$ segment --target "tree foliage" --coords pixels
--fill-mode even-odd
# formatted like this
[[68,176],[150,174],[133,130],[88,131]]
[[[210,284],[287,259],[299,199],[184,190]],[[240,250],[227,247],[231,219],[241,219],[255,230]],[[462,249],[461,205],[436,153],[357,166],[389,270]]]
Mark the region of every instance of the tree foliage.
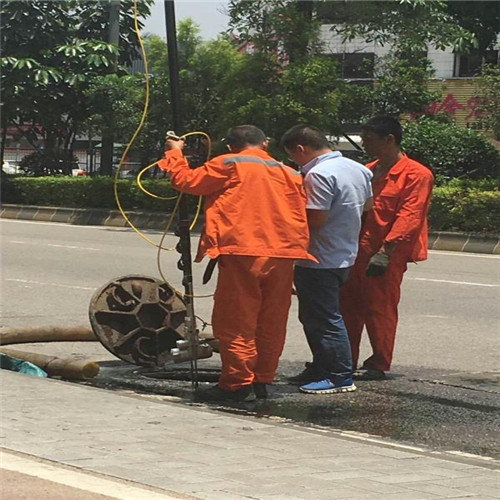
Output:
[[500,174],[500,153],[488,140],[485,136],[476,131],[464,128],[454,123],[439,122],[428,117],[422,117],[417,120],[410,121],[405,125],[402,147],[412,157],[431,167],[436,175],[438,182],[444,183],[454,178],[467,178],[474,179],[489,178],[498,179]]
[[493,132],[495,139],[500,140],[500,65],[488,65],[483,68],[482,75],[477,79],[478,85],[478,89],[475,96],[479,99],[478,110],[480,114],[479,121],[482,127]]
[[[76,134],[90,114],[86,91],[94,78],[111,73],[116,58],[123,63],[129,62],[136,52],[132,20],[132,0],[122,1],[120,18],[122,41],[120,48],[106,42],[108,25],[107,4],[96,0],[60,0],[56,2],[39,0],[27,2],[18,0],[7,0],[2,2],[0,9],[1,23],[1,41],[3,52],[0,62],[2,69],[1,85],[2,95],[2,130],[15,125],[35,148],[42,147],[47,150],[64,149],[71,150]],[[149,12],[150,0],[140,0],[139,9],[143,15]]]

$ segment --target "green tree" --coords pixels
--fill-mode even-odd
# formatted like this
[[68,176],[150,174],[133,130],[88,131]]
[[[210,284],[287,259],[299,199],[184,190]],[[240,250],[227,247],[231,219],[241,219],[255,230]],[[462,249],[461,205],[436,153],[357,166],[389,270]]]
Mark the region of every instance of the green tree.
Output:
[[488,50],[493,48],[496,44],[497,40],[497,36],[500,32],[500,8],[498,0],[487,0],[459,1],[451,0],[445,3],[447,11],[458,24],[458,25],[474,34],[477,41],[477,52],[482,55]]
[[[270,128],[278,130],[281,114],[293,123],[299,120],[312,119],[328,125],[327,131],[334,132],[342,126],[346,127],[376,111],[395,114],[423,112],[428,104],[438,96],[426,89],[426,80],[433,74],[428,60],[423,54],[429,43],[441,48],[451,46],[463,50],[475,44],[473,35],[457,24],[446,10],[446,1],[400,0],[392,2],[366,1],[335,1],[295,2],[291,0],[246,2],[242,0],[234,0],[229,3],[230,26],[240,39],[254,42],[261,61],[266,57],[276,63],[270,75],[268,70],[271,64],[260,64],[262,75],[253,70],[254,78],[258,83],[255,91],[248,89],[238,91],[243,107],[234,111],[237,115],[246,112],[246,116],[263,117],[268,111],[274,118]],[[311,60],[325,55],[320,38],[320,25],[332,23],[332,30],[347,40],[357,37],[393,46],[390,55],[378,61],[373,88],[356,84],[347,85],[338,79],[338,71],[330,70],[329,86],[318,73],[318,83],[311,79],[296,93],[296,87],[287,85],[295,71],[297,80],[311,72]],[[314,105],[324,95],[328,96],[323,107]],[[259,67],[259,57],[251,65]],[[307,4],[307,10],[302,9],[300,4]],[[304,111],[311,105],[310,112]]]
[[405,56],[396,52],[392,52],[377,62],[375,73],[375,83],[372,94],[373,112],[399,116],[404,113],[417,114],[422,114],[430,104],[440,98],[441,92],[427,90],[427,80],[432,77],[434,72],[426,56],[416,55],[412,57]]
[[480,114],[479,121],[482,127],[493,132],[494,137],[500,141],[500,65],[488,65],[483,68],[482,75],[477,79],[478,85],[478,89],[476,93],[478,100],[478,110]]
[[[57,2],[7,0],[2,2],[0,9],[2,57],[0,61],[2,69],[1,83],[2,97],[2,154],[4,149],[7,128],[13,126],[37,149],[41,147],[47,151],[65,150],[71,152],[77,132],[91,113],[85,92],[93,78],[110,73],[117,56],[122,63],[129,62],[136,50],[136,43],[132,42],[134,35],[131,20],[132,0],[122,2],[121,30],[124,43],[121,51],[116,45],[105,43],[107,26],[107,3],[90,0],[61,0]],[[151,0],[141,0],[139,4],[142,15],[148,14]]]
[[[189,18],[178,23],[179,64],[180,70],[181,108],[183,116],[184,130],[175,132],[180,133],[198,130],[204,131],[213,137],[217,137],[225,132],[221,117],[221,109],[234,91],[234,75],[242,66],[243,56],[238,53],[237,49],[227,38],[221,37],[217,40],[203,41],[199,35],[199,27]],[[167,58],[168,50],[164,40],[156,36],[148,36],[145,41],[150,77],[150,104],[146,122],[132,149],[140,158],[142,164],[152,163],[162,155],[165,132],[173,127]]]

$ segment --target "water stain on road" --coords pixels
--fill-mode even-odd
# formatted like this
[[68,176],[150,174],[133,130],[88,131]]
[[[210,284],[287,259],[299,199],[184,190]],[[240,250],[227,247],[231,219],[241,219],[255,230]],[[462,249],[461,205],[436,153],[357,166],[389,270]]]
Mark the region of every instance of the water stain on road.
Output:
[[[358,382],[358,391],[344,394],[309,395],[299,393],[297,387],[287,383],[284,376],[273,385],[268,399],[242,403],[227,403],[221,404],[205,403],[193,395],[188,368],[178,368],[169,374],[163,371],[151,372],[118,363],[113,366],[103,366],[101,373],[92,383],[107,388],[128,388],[140,393],[173,396],[181,403],[193,405],[204,405],[220,411],[276,420],[304,425],[366,434],[405,444],[421,446],[440,451],[456,451],[500,459],[500,399],[495,389],[498,378],[496,374],[461,374],[463,385],[458,385],[458,375],[443,375],[427,370],[404,374],[381,382]],[[213,368],[199,370],[200,387],[206,387],[217,378],[218,370]],[[476,379],[478,384],[469,389],[466,384],[473,384]]]

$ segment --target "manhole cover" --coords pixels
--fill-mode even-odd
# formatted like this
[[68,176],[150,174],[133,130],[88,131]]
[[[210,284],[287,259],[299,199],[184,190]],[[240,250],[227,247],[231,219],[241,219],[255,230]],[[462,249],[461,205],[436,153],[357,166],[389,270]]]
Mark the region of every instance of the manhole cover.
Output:
[[95,335],[110,352],[119,358],[130,363],[143,366],[162,366],[171,359],[170,350],[176,346],[177,341],[183,339],[186,308],[182,298],[168,284],[153,278],[135,275],[129,275],[112,280],[95,293],[91,300],[89,310],[90,321]]

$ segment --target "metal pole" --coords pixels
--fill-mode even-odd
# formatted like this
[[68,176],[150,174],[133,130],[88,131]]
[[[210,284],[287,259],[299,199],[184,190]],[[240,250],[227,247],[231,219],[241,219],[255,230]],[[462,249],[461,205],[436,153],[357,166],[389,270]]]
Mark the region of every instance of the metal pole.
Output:
[[[106,130],[102,135],[101,150],[100,174],[112,176],[112,172],[114,153],[114,135],[112,130]],[[108,31],[108,42],[118,45],[119,43],[119,33],[120,27],[119,23],[120,17],[120,0],[110,0],[108,9],[108,20],[109,24]],[[111,72],[116,72],[118,63],[117,56],[115,56],[111,68]]]
[[[190,225],[187,201],[186,197],[182,196],[179,206],[179,221],[177,233],[180,239],[178,249],[181,255],[178,265],[179,269],[183,271],[183,284],[185,292],[186,316],[185,324],[191,359],[191,376],[193,386],[197,387],[197,363],[198,333],[194,311],[193,294],[192,260],[191,261]],[[168,57],[173,123],[174,131],[180,136],[183,132],[183,128],[180,101],[178,50],[177,44],[174,0],[164,0],[168,53]]]

